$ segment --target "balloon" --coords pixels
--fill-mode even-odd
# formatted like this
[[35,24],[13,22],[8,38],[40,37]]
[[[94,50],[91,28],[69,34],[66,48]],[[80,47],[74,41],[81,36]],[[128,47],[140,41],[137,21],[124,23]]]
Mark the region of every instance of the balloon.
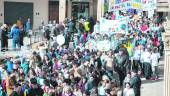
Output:
[[57,38],[57,42],[59,45],[60,46],[64,44],[65,43],[65,39],[63,35],[58,35]]

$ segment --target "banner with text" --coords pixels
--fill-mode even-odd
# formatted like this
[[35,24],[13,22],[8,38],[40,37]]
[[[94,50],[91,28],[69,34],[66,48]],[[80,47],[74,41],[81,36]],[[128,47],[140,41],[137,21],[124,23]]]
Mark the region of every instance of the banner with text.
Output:
[[122,10],[133,9],[142,9],[142,1],[140,0],[112,0],[109,5],[110,11]]
[[109,20],[102,18],[100,22],[100,33],[103,34],[118,33],[126,32],[127,28],[127,22],[123,20],[124,21],[120,20]]

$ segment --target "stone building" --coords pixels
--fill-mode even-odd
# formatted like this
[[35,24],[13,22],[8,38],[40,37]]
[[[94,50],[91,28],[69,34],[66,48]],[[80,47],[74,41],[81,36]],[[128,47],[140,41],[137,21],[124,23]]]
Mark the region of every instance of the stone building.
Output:
[[167,19],[170,19],[170,0],[157,0],[157,10],[156,10],[160,16],[165,17],[167,17]]
[[69,18],[70,18],[73,16],[77,18],[78,18],[81,16],[86,16],[84,17],[91,16],[97,19],[99,19],[102,15],[102,2],[97,2],[103,0],[0,0],[0,24],[5,23],[11,24],[11,25],[16,22],[17,19],[21,18],[22,22],[26,22],[28,18],[30,18],[33,24],[34,29],[35,28],[38,28],[42,23],[43,21],[46,25],[48,22],[48,21],[52,21],[54,20],[58,22],[59,22],[63,21],[66,17]]

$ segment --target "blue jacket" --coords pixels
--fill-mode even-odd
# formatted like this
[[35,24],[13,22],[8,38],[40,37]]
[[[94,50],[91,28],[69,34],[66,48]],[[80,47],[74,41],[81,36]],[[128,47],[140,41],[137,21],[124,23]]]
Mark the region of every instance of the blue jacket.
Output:
[[6,66],[7,64],[7,70],[10,74],[12,72],[13,68],[13,63],[11,61],[7,61]]
[[10,35],[11,35],[13,40],[20,40],[20,30],[19,29],[15,27],[15,28],[12,29]]
[[68,30],[69,32],[73,32],[74,30],[74,24],[71,20],[68,24]]

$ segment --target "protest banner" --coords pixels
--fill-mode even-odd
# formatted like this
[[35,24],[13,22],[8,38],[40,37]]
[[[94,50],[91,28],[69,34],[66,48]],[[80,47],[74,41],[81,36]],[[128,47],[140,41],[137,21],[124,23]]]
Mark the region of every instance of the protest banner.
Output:
[[143,8],[142,7],[143,11],[149,11],[150,13],[150,10],[153,10],[157,8],[156,5],[157,7],[156,3],[157,4],[156,0],[142,0],[142,4]]
[[112,11],[119,10],[123,10],[132,9],[130,8],[135,9],[142,9],[142,4],[141,0],[115,0],[111,1],[109,5],[110,7],[109,6],[110,9],[108,10]]
[[[97,44],[97,49],[100,51],[109,51],[111,48],[111,42],[108,40],[102,40],[104,41],[99,41]],[[103,47],[103,45],[104,45],[104,46]]]
[[127,30],[127,20],[126,22],[127,18],[125,21],[125,18],[120,20],[108,20],[103,18],[101,19],[100,28],[100,34],[105,34],[116,33],[120,33],[125,32],[121,30]]
[[118,31],[118,27],[119,21],[117,20],[108,20],[103,18],[101,19],[100,28],[100,33],[102,34],[106,34],[110,32],[114,32]]

